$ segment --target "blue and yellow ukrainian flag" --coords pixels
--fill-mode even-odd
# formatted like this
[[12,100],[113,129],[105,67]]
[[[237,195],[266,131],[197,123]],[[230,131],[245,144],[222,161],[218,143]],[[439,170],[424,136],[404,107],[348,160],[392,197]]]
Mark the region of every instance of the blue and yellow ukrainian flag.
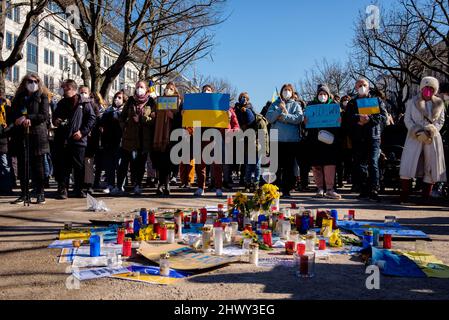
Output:
[[364,115],[369,115],[380,114],[380,111],[379,102],[378,98],[367,98],[363,99],[359,99],[357,100],[357,104],[359,112],[359,114]]
[[199,94],[186,94],[184,99],[183,110],[183,118],[182,127],[195,127],[218,128],[223,128],[227,129],[229,125],[230,94],[213,94],[201,93]]

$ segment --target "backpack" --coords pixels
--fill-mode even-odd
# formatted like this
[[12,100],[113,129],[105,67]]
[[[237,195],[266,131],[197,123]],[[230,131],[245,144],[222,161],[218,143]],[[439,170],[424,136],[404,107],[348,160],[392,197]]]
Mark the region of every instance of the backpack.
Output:
[[251,109],[254,114],[256,119],[253,124],[252,126],[255,131],[256,129],[256,131],[258,135],[258,130],[262,130],[265,140],[264,139],[265,145],[266,155],[270,154],[269,153],[270,146],[269,139],[269,123],[267,119],[262,115],[254,112],[255,111]]

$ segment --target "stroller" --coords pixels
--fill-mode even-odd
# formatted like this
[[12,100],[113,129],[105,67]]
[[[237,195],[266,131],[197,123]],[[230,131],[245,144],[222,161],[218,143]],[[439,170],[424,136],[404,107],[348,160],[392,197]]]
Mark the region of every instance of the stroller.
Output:
[[381,192],[384,193],[386,188],[391,188],[395,191],[400,190],[400,177],[399,173],[400,169],[401,158],[403,150],[403,146],[395,145],[388,145],[382,147],[382,151],[379,164],[380,168],[381,175],[380,184]]

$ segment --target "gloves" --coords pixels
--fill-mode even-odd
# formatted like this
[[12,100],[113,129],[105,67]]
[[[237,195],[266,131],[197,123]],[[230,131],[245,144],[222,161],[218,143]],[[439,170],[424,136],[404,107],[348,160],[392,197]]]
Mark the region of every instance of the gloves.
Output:
[[419,142],[426,144],[431,144],[432,142],[432,138],[424,131],[420,131],[416,133],[416,137]]

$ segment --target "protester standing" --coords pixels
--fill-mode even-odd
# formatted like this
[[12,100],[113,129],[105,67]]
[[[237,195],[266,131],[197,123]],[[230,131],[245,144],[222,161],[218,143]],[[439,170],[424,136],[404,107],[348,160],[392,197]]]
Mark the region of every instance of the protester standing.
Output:
[[[12,136],[12,143],[15,147],[18,161],[18,172],[20,181],[21,193],[20,197],[12,203],[17,204],[22,204],[26,201],[30,201],[28,187],[30,178],[32,179],[37,195],[37,204],[45,204],[44,183],[44,158],[46,154],[50,152],[47,133],[47,122],[49,118],[49,108],[48,93],[40,78],[35,74],[29,74],[23,78],[15,94],[11,107],[12,111],[11,119],[15,127]],[[32,176],[27,175],[28,171]]]
[[446,171],[443,144],[442,138],[440,133],[445,121],[445,108],[444,101],[437,96],[439,88],[439,83],[437,79],[432,77],[424,77],[421,82],[420,87],[420,93],[408,101],[406,105],[406,111],[404,121],[408,130],[408,134],[402,155],[400,171],[401,183],[402,188],[400,202],[406,202],[410,191],[410,179],[418,177],[423,177],[424,186],[422,195],[424,200],[429,200],[433,185],[438,182],[446,182]]
[[57,198],[62,200],[67,199],[71,171],[74,170],[74,197],[79,198],[87,197],[83,190],[85,153],[87,145],[87,137],[95,125],[96,117],[90,99],[82,96],[78,94],[78,86],[74,80],[69,79],[64,81],[61,87],[64,98],[60,100],[56,109],[53,115],[53,123],[57,128],[55,131],[55,155],[56,153],[55,166],[57,165],[59,174],[56,178],[58,183],[58,193]]
[[9,101],[4,96],[2,89],[0,89],[0,194],[4,194],[7,195],[12,194],[13,178],[9,161],[8,156],[8,146],[9,132],[11,128],[8,124],[8,119],[10,115],[11,106]]

